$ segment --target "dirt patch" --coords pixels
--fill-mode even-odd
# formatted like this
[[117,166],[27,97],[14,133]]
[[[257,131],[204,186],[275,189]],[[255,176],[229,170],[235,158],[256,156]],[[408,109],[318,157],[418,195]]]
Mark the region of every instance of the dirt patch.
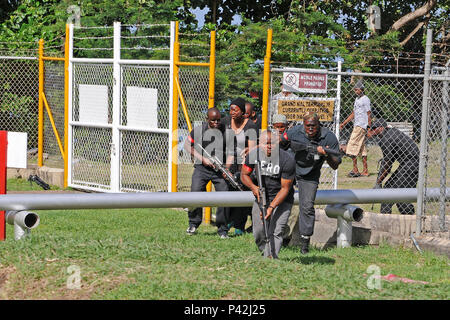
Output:
[[16,271],[15,267],[14,266],[10,266],[6,267],[0,264],[0,299],[7,299],[7,291],[8,281],[11,275],[15,273]]

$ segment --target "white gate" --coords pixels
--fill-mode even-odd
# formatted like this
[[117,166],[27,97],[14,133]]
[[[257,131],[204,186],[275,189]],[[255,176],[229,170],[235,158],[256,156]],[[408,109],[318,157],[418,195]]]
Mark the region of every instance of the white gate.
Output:
[[[164,49],[170,51],[170,60],[132,60],[121,59],[121,51],[127,49],[121,46],[121,41],[128,37],[121,36],[121,28],[131,28],[135,26],[122,26],[117,21],[113,26],[114,36],[101,37],[103,42],[109,39],[113,42],[113,58],[77,58],[73,56],[74,49],[92,50],[96,48],[74,48],[73,41],[97,40],[95,36],[82,38],[74,38],[74,26],[70,25],[69,102],[69,156],[68,185],[75,188],[104,192],[168,191],[171,181],[171,135],[173,59],[173,48],[175,24],[156,25],[160,28],[166,26],[168,32],[163,36],[160,32],[154,36],[171,42]],[[156,50],[155,49],[138,47],[138,49]]]

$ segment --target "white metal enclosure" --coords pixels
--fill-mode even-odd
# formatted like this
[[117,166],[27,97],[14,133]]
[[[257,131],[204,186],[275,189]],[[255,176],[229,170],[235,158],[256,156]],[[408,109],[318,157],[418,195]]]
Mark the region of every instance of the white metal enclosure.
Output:
[[166,35],[154,35],[171,42],[164,49],[170,52],[170,60],[127,60],[121,58],[121,51],[127,48],[121,47],[121,23],[116,21],[113,28],[113,36],[103,38],[113,40],[112,58],[77,58],[73,56],[74,48],[73,40],[83,40],[89,38],[74,38],[74,26],[70,25],[69,88],[69,156],[68,185],[75,188],[104,192],[170,191],[171,175],[171,131],[172,103],[174,23],[159,26],[167,27]]

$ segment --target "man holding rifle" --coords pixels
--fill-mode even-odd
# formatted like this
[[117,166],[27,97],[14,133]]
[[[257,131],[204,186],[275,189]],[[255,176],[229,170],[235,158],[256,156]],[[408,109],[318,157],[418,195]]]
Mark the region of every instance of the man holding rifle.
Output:
[[[216,107],[208,109],[206,121],[200,126],[195,127],[190,133],[185,142],[184,149],[194,158],[194,172],[192,176],[191,192],[206,191],[206,186],[209,181],[213,183],[216,191],[228,191],[229,189],[225,175],[217,167],[221,163],[214,163],[214,159],[223,162],[225,151],[224,128],[220,121],[221,117],[220,112]],[[216,213],[216,225],[218,228],[218,233],[221,238],[228,238],[228,208],[218,207]],[[202,208],[191,208],[188,212],[189,226],[186,232],[189,236],[195,234],[202,221]]]
[[[269,131],[263,131],[260,137],[258,147],[252,150],[246,158],[241,170],[241,177],[242,183],[248,187],[253,193],[256,199],[252,209],[252,216],[253,232],[256,244],[265,257],[277,258],[283,241],[282,235],[292,208],[294,191],[293,186],[293,182],[295,175],[295,161],[291,154],[279,148],[279,139],[276,133]],[[253,171],[256,171],[258,184],[255,184],[250,176]]]
[[305,254],[309,252],[310,237],[312,236],[314,231],[315,215],[314,202],[316,197],[322,165],[326,161],[333,170],[336,170],[341,162],[341,156],[339,150],[339,143],[335,135],[328,129],[320,125],[319,117],[316,113],[308,112],[303,118],[303,124],[300,124],[288,130],[282,137],[281,141],[290,141],[290,145],[295,154],[296,170],[296,178],[299,195],[299,214],[293,213],[288,223],[289,229],[289,233],[284,235],[285,242],[289,241],[298,216],[301,248],[301,253]]

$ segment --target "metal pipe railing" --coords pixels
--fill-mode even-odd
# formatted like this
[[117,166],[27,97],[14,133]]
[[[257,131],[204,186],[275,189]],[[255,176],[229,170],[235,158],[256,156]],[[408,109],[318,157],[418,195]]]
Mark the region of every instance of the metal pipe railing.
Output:
[[[255,199],[251,191],[243,192],[189,192],[171,193],[161,192],[139,193],[109,193],[69,194],[12,194],[0,195],[0,210],[52,210],[75,209],[155,208],[215,207],[235,207],[252,206]],[[318,190],[315,202],[316,205],[329,204],[397,203],[402,202],[416,202],[418,193],[416,188],[399,189],[358,189],[336,190]],[[427,188],[424,197],[429,201],[438,201],[440,193],[440,188]],[[450,200],[450,188],[446,188],[446,201]],[[298,204],[298,193],[294,197],[294,204]]]

